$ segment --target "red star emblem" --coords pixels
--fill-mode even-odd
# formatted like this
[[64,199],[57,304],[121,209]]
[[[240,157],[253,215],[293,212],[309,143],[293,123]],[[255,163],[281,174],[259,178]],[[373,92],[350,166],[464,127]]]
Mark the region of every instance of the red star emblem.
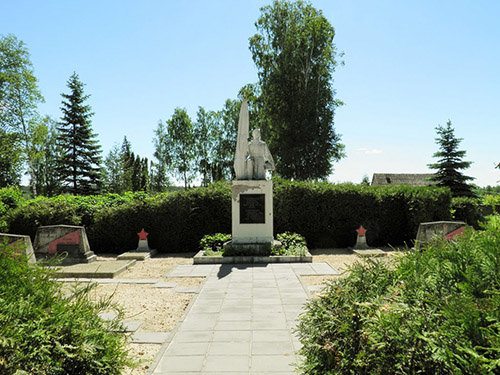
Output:
[[361,225],[359,229],[356,230],[358,234],[360,237],[364,237],[367,230]]
[[141,230],[142,231],[136,234],[138,235],[140,240],[146,240],[149,233],[145,232],[144,228]]

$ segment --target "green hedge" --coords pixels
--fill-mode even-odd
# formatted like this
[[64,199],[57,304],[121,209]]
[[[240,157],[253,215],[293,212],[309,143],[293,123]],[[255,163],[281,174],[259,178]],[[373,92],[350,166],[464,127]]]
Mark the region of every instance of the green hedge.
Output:
[[[98,252],[123,252],[137,247],[137,232],[143,228],[150,233],[148,238],[150,246],[162,252],[196,251],[200,240],[204,235],[218,232],[231,233],[231,183],[218,183],[205,188],[198,188],[152,196],[143,194],[123,196],[113,195],[82,197],[61,196],[49,199],[41,198],[30,201],[14,210],[8,215],[10,233],[27,234],[33,238],[39,225],[63,224],[85,225],[92,250]],[[450,219],[450,194],[447,189],[431,187],[373,187],[360,185],[301,182],[276,180],[274,184],[274,234],[289,231],[299,233],[305,237],[310,247],[344,247],[353,246],[356,240],[356,229],[361,225],[368,229],[367,240],[370,245],[377,246],[389,244],[399,245],[414,239],[420,222]]]
[[274,204],[275,232],[293,231],[305,236],[310,247],[346,247],[355,245],[357,234],[355,230],[362,224],[368,230],[366,234],[368,243],[373,246],[390,244],[397,245],[408,243],[415,238],[420,222],[450,219],[450,195],[447,189],[432,187],[412,187],[404,186],[374,187],[361,185],[278,181],[275,185]]

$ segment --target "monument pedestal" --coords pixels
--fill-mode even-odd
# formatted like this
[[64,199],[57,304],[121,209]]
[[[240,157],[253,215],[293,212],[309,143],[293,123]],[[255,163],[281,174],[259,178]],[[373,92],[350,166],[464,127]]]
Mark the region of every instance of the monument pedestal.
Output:
[[232,241],[224,244],[225,255],[268,255],[274,243],[273,232],[273,186],[272,181],[264,180],[235,180],[232,184]]

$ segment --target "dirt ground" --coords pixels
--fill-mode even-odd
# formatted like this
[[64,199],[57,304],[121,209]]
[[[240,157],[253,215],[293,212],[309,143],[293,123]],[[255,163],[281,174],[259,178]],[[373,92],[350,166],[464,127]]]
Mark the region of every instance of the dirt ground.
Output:
[[[100,284],[93,292],[95,299],[110,298],[124,309],[125,315],[125,320],[139,321],[143,322],[138,331],[172,332],[194,295],[193,293],[177,293],[174,288],[156,288],[151,284]],[[175,283],[179,286],[199,286],[205,279],[201,277],[191,278],[166,278],[167,273],[176,266],[182,264],[192,264],[192,258],[194,254],[186,253],[176,254],[160,255],[144,261],[138,261],[135,265],[116,277],[116,279],[158,279],[162,282]],[[348,266],[361,259],[348,249],[316,249],[311,251],[313,262],[327,262],[334,268],[342,272],[347,271]],[[129,346],[130,353],[140,362],[139,368],[127,369],[123,373],[127,375],[144,375],[162,346],[158,344],[131,344]],[[343,276],[303,276],[302,280],[307,285],[320,285],[325,282]],[[115,255],[101,255],[98,259],[107,260],[112,260]],[[319,293],[314,292],[313,297]]]

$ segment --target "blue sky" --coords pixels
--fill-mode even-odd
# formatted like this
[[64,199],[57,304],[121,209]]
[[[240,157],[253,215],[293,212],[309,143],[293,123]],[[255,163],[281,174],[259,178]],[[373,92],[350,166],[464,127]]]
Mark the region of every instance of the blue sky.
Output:
[[[322,11],[335,28],[337,49],[345,53],[343,66],[339,66],[334,74],[334,89],[346,105],[336,111],[335,127],[346,147],[347,157],[334,165],[335,170],[328,180],[360,182],[364,175],[371,177],[373,173],[426,173],[437,149],[435,127],[450,119],[472,166],[465,173],[476,178],[475,183],[481,186],[496,185],[500,177],[500,170],[493,168],[500,160],[500,116],[500,22],[500,1],[393,1],[318,0],[311,3]],[[185,107],[193,120],[199,105],[208,110],[220,110],[226,98],[234,99],[242,85],[257,82],[257,73],[248,48],[248,40],[255,32],[254,23],[260,15],[260,7],[271,2],[255,0],[224,0],[66,1],[16,1],[0,0],[0,35],[14,34],[27,44],[45,102],[39,111],[56,119],[60,117],[61,93],[67,92],[66,81],[75,70],[85,84],[94,113],[93,124],[106,156],[112,146],[127,136],[135,152],[142,156],[152,157],[153,151],[152,140],[158,121],[170,118],[176,107]]]

